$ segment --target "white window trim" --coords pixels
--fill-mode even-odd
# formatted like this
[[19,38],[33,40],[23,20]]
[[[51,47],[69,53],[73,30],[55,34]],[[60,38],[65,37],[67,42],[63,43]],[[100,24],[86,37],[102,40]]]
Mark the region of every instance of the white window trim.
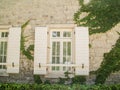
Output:
[[[73,32],[74,30],[75,25],[70,24],[72,25],[65,24],[67,25],[60,25],[62,24],[58,25],[59,24],[55,25],[49,25],[49,32],[50,38],[49,36],[50,42],[49,40],[50,46],[50,53],[49,62],[47,63],[50,63],[46,65],[51,67],[55,65],[55,66],[59,66],[62,67],[62,70],[60,67],[60,70],[58,71],[52,71],[52,69],[49,69],[49,72],[53,73],[57,72],[60,73],[64,73],[65,71],[63,69],[63,66],[68,67],[74,67],[75,65],[74,60],[73,62],[74,58],[73,60],[74,55],[72,54],[73,52],[73,44],[74,46],[73,42],[74,43],[72,39],[74,38]],[[72,63],[70,64],[63,64],[63,59],[63,55],[59,57],[62,57],[60,60],[60,64],[52,64],[52,46],[51,48],[52,44],[53,41],[58,41],[63,42],[64,41],[69,42],[70,40],[71,44],[71,59]],[[61,31],[61,33],[62,37],[52,37],[52,32],[54,31]],[[63,32],[65,31],[70,31],[71,33],[71,37],[63,37]],[[62,51],[63,47],[61,47],[61,48],[60,52],[63,53],[63,49]],[[62,46],[64,45],[60,45]]]
[[[3,32],[9,32],[9,27],[10,29],[11,25],[0,25],[0,33]],[[9,76],[8,72],[7,74],[7,69],[0,69],[0,76]],[[8,43],[8,37],[6,38],[1,38],[1,35],[0,37],[0,41],[7,41]],[[6,58],[6,63],[0,63],[0,65],[6,65],[7,68],[7,60]],[[7,49],[8,49],[8,48],[7,47]],[[6,55],[7,55],[7,54],[6,53]]]

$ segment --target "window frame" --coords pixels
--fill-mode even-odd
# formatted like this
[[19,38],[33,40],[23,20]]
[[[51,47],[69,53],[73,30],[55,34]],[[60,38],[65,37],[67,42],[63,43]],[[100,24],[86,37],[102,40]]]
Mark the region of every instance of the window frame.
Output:
[[[52,64],[52,42],[57,41],[55,42],[60,42],[60,47],[61,45],[60,50],[60,63],[58,64],[63,64],[64,65],[69,64],[73,64],[74,63],[73,59],[74,55],[72,54],[73,52],[73,29],[71,28],[52,28],[54,29],[50,29],[49,34],[50,32],[49,36],[51,36],[49,38],[50,42],[49,40],[50,46],[51,50],[50,48],[50,52],[49,56],[50,54],[49,64]],[[63,63],[63,42],[70,42],[71,44],[71,57],[70,55],[71,58],[70,63],[65,63],[67,64]],[[50,68],[50,72],[64,72],[68,70],[63,70],[63,66],[58,66],[61,68],[58,70],[52,70],[52,65]],[[52,32],[60,32],[60,37],[54,37],[52,36]],[[71,37],[64,37],[63,33],[65,32],[70,32],[71,33]],[[68,66],[67,68],[69,68]]]
[[[8,46],[8,42],[9,32],[9,27],[10,29],[11,25],[0,25],[0,42],[3,41],[3,42],[7,42],[7,46]],[[6,62],[4,63],[0,62],[0,65],[6,65],[6,69],[0,69],[0,76],[8,76],[9,74],[7,72],[7,53],[8,47],[6,50]],[[3,32],[7,32],[8,33],[7,37],[1,37],[2,33]]]

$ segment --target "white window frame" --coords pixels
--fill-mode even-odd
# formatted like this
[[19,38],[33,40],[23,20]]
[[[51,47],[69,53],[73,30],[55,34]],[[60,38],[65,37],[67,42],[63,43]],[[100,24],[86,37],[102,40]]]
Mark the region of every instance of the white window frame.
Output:
[[[0,26],[0,45],[2,41],[3,42],[7,42],[7,46],[8,44],[8,36],[6,37],[1,37],[3,32],[7,32],[9,36],[9,29],[8,31],[9,27],[8,29],[9,26],[5,27],[7,26]],[[1,68],[3,69],[0,68],[0,76],[8,76],[7,71],[6,73],[7,69],[7,52],[8,47],[6,50],[6,55],[2,55],[5,56],[6,56],[6,62],[0,62],[0,65],[5,65],[6,67],[5,69]],[[0,46],[0,48],[1,48],[1,47]]]
[[[50,49],[51,47],[50,52],[50,59],[49,63],[52,64],[52,42],[60,42],[60,63],[58,64],[61,64],[65,66],[66,64],[71,64],[75,61],[73,61],[73,56],[72,51],[73,53],[72,48],[72,43],[73,45],[72,39],[73,35],[72,30],[71,28],[67,29],[66,28],[62,29],[64,28],[60,29],[56,28],[58,29],[51,29],[50,32]],[[71,63],[66,63],[65,65],[63,62],[63,42],[71,42]],[[61,68],[57,71],[58,70],[54,70],[56,71],[52,70],[52,65],[50,68],[50,72],[65,72],[65,70],[63,70],[63,66],[58,66]],[[71,37],[63,37],[63,32],[71,32]],[[60,37],[53,37],[52,34],[54,32],[60,32]],[[68,66],[66,66],[66,67],[67,67]]]

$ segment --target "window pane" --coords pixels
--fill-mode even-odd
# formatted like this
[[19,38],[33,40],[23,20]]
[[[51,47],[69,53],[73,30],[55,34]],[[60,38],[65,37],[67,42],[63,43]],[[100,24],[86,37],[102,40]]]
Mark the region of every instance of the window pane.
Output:
[[66,54],[66,42],[63,42],[63,56],[67,55]]
[[71,32],[63,32],[63,37],[71,37]]
[[6,55],[7,51],[7,42],[4,42],[4,55]]
[[65,65],[66,59],[66,57],[63,57],[63,62]]
[[1,42],[0,53],[0,55],[3,55],[3,42]]
[[53,33],[52,31],[52,37],[60,37],[60,32],[58,32],[54,31]]
[[60,42],[57,42],[57,55],[60,55]]
[[56,64],[59,64],[60,62],[60,58],[59,57],[55,58],[57,59],[56,62]]
[[2,69],[2,65],[0,65],[0,69]]
[[6,32],[5,35],[5,37],[8,37],[8,32]]
[[68,42],[67,54],[70,55],[71,55],[71,42]]
[[3,69],[6,69],[6,65],[3,65]]
[[56,43],[54,41],[52,44],[52,55],[55,55],[55,49]]
[[67,70],[66,69],[65,65],[63,68],[63,71]]
[[0,56],[0,64],[2,61],[2,56]]
[[6,60],[6,56],[5,55],[3,61],[5,64]]
[[4,37],[4,32],[2,32],[1,37]]
[[70,63],[71,59],[71,57],[69,56],[67,56],[67,63]]
[[59,66],[57,66],[56,68],[57,72],[59,70]]
[[52,66],[52,70],[55,70],[55,66]]
[[57,33],[56,32],[52,32],[52,37],[56,37],[57,35]]
[[63,32],[63,37],[66,37],[66,32]]
[[54,65],[55,61],[55,57],[52,57],[52,62]]
[[60,32],[57,32],[57,37],[60,37]]

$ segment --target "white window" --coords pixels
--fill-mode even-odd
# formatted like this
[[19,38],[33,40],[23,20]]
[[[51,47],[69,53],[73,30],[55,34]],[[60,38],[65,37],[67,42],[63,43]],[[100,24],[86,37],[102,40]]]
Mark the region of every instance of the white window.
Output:
[[63,75],[64,77],[64,72],[69,71],[75,74],[76,75],[89,75],[89,49],[88,45],[89,43],[89,39],[88,28],[86,27],[77,27],[70,25],[52,25],[54,26],[42,27],[36,27],[35,30],[35,42],[34,67],[34,74],[45,75],[45,77],[56,78],[60,77]]
[[7,59],[6,61],[7,57],[7,46],[8,32],[6,31],[0,31],[0,69],[5,70],[6,70],[6,63]]
[[[53,47],[51,49],[51,54],[50,52],[51,59],[50,57],[51,64],[66,64],[64,65],[69,64],[73,63],[72,62],[72,31],[71,29],[67,29],[63,30],[59,29],[61,30],[51,30],[51,34],[50,43],[52,44],[50,44],[51,46],[49,47]],[[72,68],[68,67],[62,66],[64,67],[56,66],[52,66],[51,69],[53,71],[63,71],[72,70],[70,69]]]
[[19,27],[13,27],[5,25],[1,26],[0,27],[0,76],[8,76],[8,73],[19,73],[19,61],[20,57],[19,59],[20,55],[20,42],[21,32],[21,28]]

